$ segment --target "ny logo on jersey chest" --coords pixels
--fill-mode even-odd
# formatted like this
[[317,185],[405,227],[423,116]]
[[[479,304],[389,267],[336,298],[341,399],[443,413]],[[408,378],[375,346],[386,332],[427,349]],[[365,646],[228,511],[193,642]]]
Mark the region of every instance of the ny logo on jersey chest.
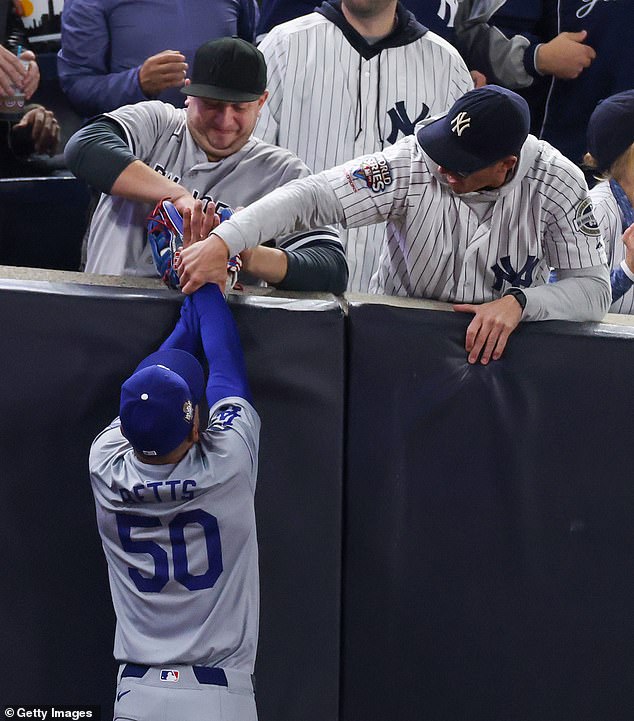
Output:
[[510,256],[505,256],[499,259],[491,268],[495,275],[496,280],[492,287],[494,290],[498,291],[502,289],[504,281],[508,282],[512,287],[531,287],[533,280],[533,273],[538,261],[538,257],[529,254],[526,261],[522,267],[517,271],[512,267]]
[[437,13],[438,17],[446,21],[447,27],[453,27],[460,0],[441,0]]
[[410,135],[414,132],[415,125],[429,114],[429,107],[424,103],[421,111],[414,121],[411,121],[407,112],[404,101],[397,101],[393,107],[387,111],[392,124],[391,134],[387,137],[387,142],[391,144],[395,143],[397,139],[399,131],[405,136]]

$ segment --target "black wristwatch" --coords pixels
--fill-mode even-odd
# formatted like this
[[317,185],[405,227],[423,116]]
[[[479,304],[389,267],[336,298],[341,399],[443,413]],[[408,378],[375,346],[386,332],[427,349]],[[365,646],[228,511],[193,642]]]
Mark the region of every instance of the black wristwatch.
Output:
[[520,288],[512,287],[506,291],[503,295],[503,297],[508,296],[513,296],[521,306],[522,312],[525,308],[527,300],[524,292]]

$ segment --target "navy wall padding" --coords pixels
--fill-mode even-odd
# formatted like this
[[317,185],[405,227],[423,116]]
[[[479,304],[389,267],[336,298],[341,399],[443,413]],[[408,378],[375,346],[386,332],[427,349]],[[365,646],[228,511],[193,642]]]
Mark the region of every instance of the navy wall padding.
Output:
[[[1,623],[4,650],[0,664],[0,704],[101,704],[104,719],[111,718],[116,671],[112,655],[114,621],[103,554],[99,542],[87,469],[87,455],[92,438],[118,413],[119,386],[145,354],[154,349],[169,332],[178,315],[181,296],[168,290],[134,290],[36,282],[0,281],[0,294],[3,322],[3,351],[0,357],[0,449],[3,459],[0,573],[2,578]],[[231,297],[246,356],[255,402],[263,423],[258,485],[256,498],[261,572],[261,632],[256,668],[260,721],[335,720],[338,708],[341,529],[343,445],[344,314],[337,300],[292,301]]]
[[5,265],[75,271],[79,270],[82,240],[88,223],[88,207],[90,199],[90,191],[84,181],[71,177],[47,177],[38,178],[0,179],[0,264]]
[[627,721],[634,707],[634,613],[634,488],[632,472],[631,369],[634,364],[633,328],[556,322],[527,324],[513,334],[504,358],[488,366],[468,365],[463,346],[468,317],[452,313],[356,303],[349,308],[349,387],[344,542],[342,721],[552,721]]

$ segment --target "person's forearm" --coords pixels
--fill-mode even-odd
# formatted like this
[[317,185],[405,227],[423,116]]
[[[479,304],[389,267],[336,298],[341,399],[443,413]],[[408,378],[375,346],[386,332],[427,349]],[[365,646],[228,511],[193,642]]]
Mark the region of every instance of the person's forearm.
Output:
[[110,111],[122,106],[142,101],[147,99],[140,86],[138,78],[139,67],[117,73],[100,74],[96,73],[87,73],[85,68],[76,69],[66,66],[60,74],[60,85],[77,113],[85,117],[91,117],[99,113]]
[[164,198],[168,198],[173,201],[189,193],[186,189],[151,168],[139,160],[135,160],[118,176],[111,188],[110,194],[139,202],[155,203]]
[[199,317],[193,304],[192,297],[188,295],[185,299],[182,305],[179,319],[173,331],[161,345],[159,350],[172,349],[178,349],[186,351],[197,357],[201,354],[202,348],[200,336],[200,324]]
[[250,274],[267,283],[273,285],[277,285],[287,276],[288,266],[287,254],[280,249],[263,246],[259,246],[243,252],[243,270]]
[[611,304],[611,295],[610,276],[607,266],[598,266],[591,268],[556,271],[557,282],[529,288],[523,289],[527,302],[522,317],[522,321],[559,320],[584,321],[601,321]]
[[251,401],[251,397],[242,350],[236,326],[233,317],[219,288],[214,284],[207,284],[195,292],[191,297],[199,319],[202,344],[209,366],[209,375],[207,384],[206,395],[210,410],[217,401],[225,397],[236,396]]
[[348,279],[348,268],[344,251],[339,241],[331,243],[325,243],[288,251],[288,269],[286,277],[276,286],[282,290],[316,292],[328,292],[338,295],[346,291]]
[[232,256],[247,248],[253,248],[271,239],[288,236],[295,232],[344,221],[344,210],[323,173],[292,181],[245,208],[223,223],[213,232],[225,242]]

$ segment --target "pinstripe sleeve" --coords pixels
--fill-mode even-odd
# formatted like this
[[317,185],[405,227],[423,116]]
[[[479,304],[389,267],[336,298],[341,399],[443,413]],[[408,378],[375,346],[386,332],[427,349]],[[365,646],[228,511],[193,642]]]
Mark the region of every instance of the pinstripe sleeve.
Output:
[[287,39],[274,28],[267,35],[258,47],[265,57],[267,68],[267,88],[269,95],[260,112],[260,116],[254,131],[254,135],[272,144],[279,144],[279,126],[284,89],[284,79],[287,67]]
[[234,255],[246,248],[252,248],[273,238],[283,238],[291,242],[287,237],[299,232],[344,221],[344,214],[342,206],[332,189],[325,172],[319,174],[292,181],[259,199],[222,224],[214,233],[222,238],[229,248],[230,255]]

